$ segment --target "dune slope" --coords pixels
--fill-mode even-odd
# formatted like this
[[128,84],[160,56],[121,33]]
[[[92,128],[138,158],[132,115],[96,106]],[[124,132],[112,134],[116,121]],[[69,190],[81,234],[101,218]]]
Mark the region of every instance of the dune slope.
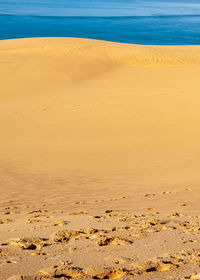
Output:
[[[125,209],[132,212],[139,211],[145,207],[156,208],[166,217],[174,212],[181,211],[191,215],[197,215],[199,211],[198,203],[200,174],[199,170],[200,140],[200,82],[199,78],[200,68],[200,46],[138,46],[83,39],[55,38],[45,38],[43,39],[27,39],[0,41],[0,122],[1,133],[0,144],[0,177],[2,221],[6,221],[4,215],[7,207],[18,207],[21,216],[14,216],[13,223],[6,224],[0,235],[2,242],[9,238],[16,237],[21,238],[26,230],[30,234],[21,221],[26,218],[27,208],[38,209],[44,205],[50,211],[79,211],[84,208],[97,214],[111,207]],[[7,264],[3,264],[2,279],[12,275],[11,271],[25,275],[24,266],[16,264],[10,269]],[[36,262],[26,275],[32,275],[41,266]],[[177,240],[173,238],[170,249],[174,252]],[[163,192],[175,192],[171,197],[161,196]],[[20,232],[12,233],[14,220]],[[103,205],[91,204],[97,200],[103,200]],[[182,208],[182,204],[190,205],[190,209]],[[62,214],[53,214],[62,221]],[[145,193],[150,196],[150,200],[146,201]],[[89,225],[86,220],[77,222]],[[126,203],[121,197],[129,197]],[[48,259],[48,265],[55,263]],[[138,245],[138,255],[142,248]],[[45,234],[51,234],[50,228]],[[44,259],[42,264],[46,265]]]
[[68,170],[81,170],[91,172],[125,172],[129,171],[136,181],[140,182],[167,183],[199,180],[198,157],[200,151],[199,142],[199,86],[200,50],[198,46],[189,47],[166,47],[136,46],[77,39],[27,39],[4,41],[0,44],[1,73],[1,89],[0,93],[1,101],[1,158],[13,164],[24,160],[26,167],[36,164],[36,172],[40,169],[45,172],[52,166],[54,172],[60,172]]

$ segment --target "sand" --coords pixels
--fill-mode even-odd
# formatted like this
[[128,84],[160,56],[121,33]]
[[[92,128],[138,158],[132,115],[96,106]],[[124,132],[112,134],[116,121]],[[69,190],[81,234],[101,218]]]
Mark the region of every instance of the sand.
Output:
[[0,279],[81,279],[200,279],[200,208],[199,204],[200,192],[200,172],[199,168],[200,144],[200,46],[139,46],[83,39],[63,38],[45,38],[0,41],[0,191]]

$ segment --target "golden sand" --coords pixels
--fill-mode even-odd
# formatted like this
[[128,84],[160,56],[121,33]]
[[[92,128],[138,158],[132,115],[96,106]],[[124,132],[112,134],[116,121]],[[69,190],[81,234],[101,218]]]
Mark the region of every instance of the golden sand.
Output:
[[[122,44],[92,40],[67,38],[45,38],[0,41],[0,48],[0,186],[1,190],[0,207],[0,242],[7,245],[0,246],[0,279],[6,279],[14,275],[18,277],[28,275],[36,277],[41,269],[46,273],[47,277],[59,277],[64,274],[83,279],[94,277],[113,279],[135,275],[136,279],[169,279],[158,277],[167,270],[169,277],[181,272],[183,277],[197,277],[200,261],[198,256],[199,244],[199,237],[197,228],[199,224],[199,188],[200,174],[199,169],[200,143],[200,46],[146,46]],[[57,246],[62,246],[63,254],[59,255]],[[58,265],[58,270],[48,270],[53,265]],[[20,238],[13,243],[8,238]],[[98,228],[97,232],[93,232],[92,228]],[[56,232],[57,238],[51,237]],[[183,261],[177,264],[180,257]],[[139,227],[136,234],[135,227]],[[185,249],[185,256],[181,253]]]

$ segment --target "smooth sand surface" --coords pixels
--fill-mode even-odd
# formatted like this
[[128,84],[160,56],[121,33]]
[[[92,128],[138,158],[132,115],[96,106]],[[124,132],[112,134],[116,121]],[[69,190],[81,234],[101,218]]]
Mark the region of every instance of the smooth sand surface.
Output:
[[0,279],[52,279],[56,278],[99,279],[200,279],[200,229],[200,95],[200,46],[139,46],[83,39],[61,38],[43,38],[0,41],[0,48],[0,245]]

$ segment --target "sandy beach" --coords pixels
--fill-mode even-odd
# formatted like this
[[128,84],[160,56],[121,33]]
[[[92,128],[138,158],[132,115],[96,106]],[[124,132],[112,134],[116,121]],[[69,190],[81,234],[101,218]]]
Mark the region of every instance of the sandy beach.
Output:
[[0,280],[87,279],[132,279],[147,280],[171,279],[175,280],[190,279],[200,279],[200,121],[200,46],[154,46],[132,45],[83,39],[63,38],[5,40],[0,42],[0,191]]

